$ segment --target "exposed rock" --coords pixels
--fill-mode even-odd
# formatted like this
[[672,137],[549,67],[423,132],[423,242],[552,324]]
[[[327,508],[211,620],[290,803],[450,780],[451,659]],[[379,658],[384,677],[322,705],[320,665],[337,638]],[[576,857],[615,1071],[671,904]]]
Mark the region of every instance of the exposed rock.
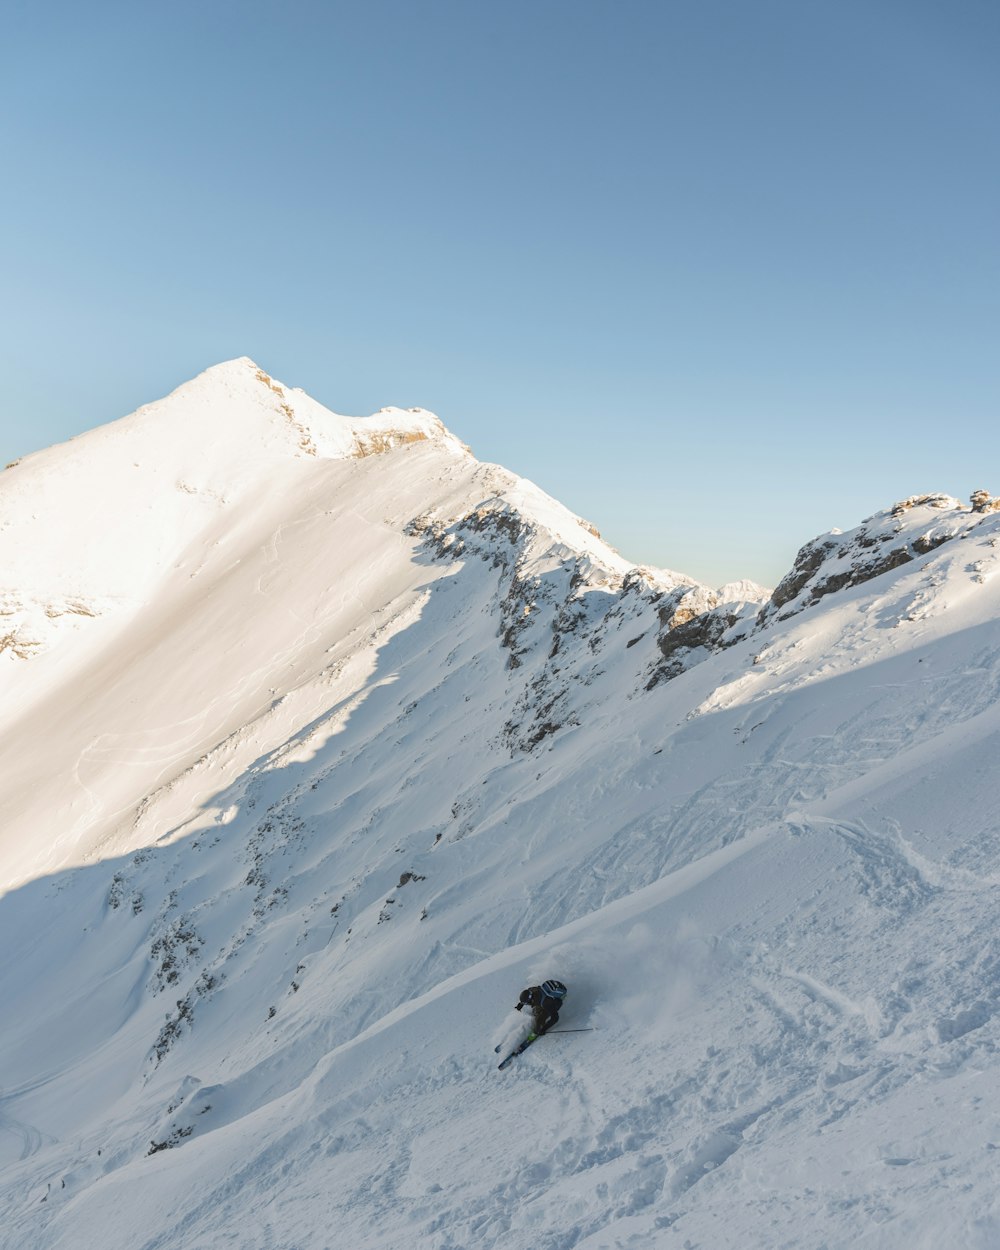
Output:
[[31,658],[42,645],[40,641],[27,638],[15,630],[0,636],[0,653],[7,651],[19,659],[26,660]]
[[[646,685],[648,690],[678,675],[713,652],[734,643],[751,624],[759,599],[723,601],[718,592],[699,586],[678,589],[663,599],[657,609],[659,625],[657,640],[660,656],[650,671]],[[734,629],[742,619],[747,625],[742,632]]]
[[[800,548],[792,569],[780,583],[758,616],[758,627],[776,617],[780,619],[811,606],[830,593],[861,584],[932,552],[944,543],[959,536],[968,526],[969,514],[955,498],[944,494],[927,494],[910,497],[869,518],[860,526],[843,534],[837,531],[818,537]],[[978,492],[974,499],[982,506],[990,501],[986,492]]]
[[1000,498],[993,498],[987,490],[977,490],[969,497],[973,512],[984,514],[1000,511]]
[[942,492],[909,497],[905,500],[896,502],[890,510],[892,516],[900,516],[904,513],[916,507],[928,507],[950,511],[959,507],[958,501]]
[[863,537],[852,545],[846,542],[841,548],[834,542],[816,540],[801,549],[791,572],[779,583],[770,602],[759,614],[759,623],[763,624],[785,606],[795,602],[795,606],[788,612],[778,613],[782,618],[813,605],[826,595],[867,581],[913,559],[913,554],[906,545],[897,545],[885,551],[883,544],[892,537],[885,534],[874,541]]
[[770,607],[774,609],[780,608],[797,597],[822,565],[837,547],[837,543],[829,539],[814,539],[803,546],[798,552],[792,569],[778,584],[771,596]]
[[422,430],[391,430],[374,432],[367,434],[354,433],[355,456],[359,458],[382,454],[392,450],[396,447],[428,440],[428,435]]

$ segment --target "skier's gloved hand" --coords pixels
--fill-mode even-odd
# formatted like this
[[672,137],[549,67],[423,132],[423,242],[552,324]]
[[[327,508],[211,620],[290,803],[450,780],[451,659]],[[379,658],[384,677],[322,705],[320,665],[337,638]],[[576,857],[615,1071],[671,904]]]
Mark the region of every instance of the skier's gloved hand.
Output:
[[515,1010],[520,1011],[521,1011],[523,1007],[523,1003],[519,1002],[515,1005]]

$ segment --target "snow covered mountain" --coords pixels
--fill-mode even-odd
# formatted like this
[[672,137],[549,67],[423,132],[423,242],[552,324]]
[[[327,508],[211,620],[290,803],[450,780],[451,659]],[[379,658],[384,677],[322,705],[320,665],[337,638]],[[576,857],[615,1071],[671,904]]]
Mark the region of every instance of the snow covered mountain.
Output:
[[[995,1153],[1000,1144],[997,752],[1000,729],[1000,503],[979,491],[968,506],[941,495],[914,496],[848,531],[808,542],[774,593],[744,582],[715,591],[671,571],[633,568],[588,526],[527,482],[476,458],[428,412],[389,410],[363,420],[336,416],[243,359],[218,366],[138,413],[14,465],[0,476],[0,980],[6,1013],[0,1044],[0,1245],[21,1250],[235,1246],[273,1250],[676,1247],[1000,1246]],[[560,1027],[499,1074],[492,1045],[513,1034],[517,991],[545,975],[571,986]]]

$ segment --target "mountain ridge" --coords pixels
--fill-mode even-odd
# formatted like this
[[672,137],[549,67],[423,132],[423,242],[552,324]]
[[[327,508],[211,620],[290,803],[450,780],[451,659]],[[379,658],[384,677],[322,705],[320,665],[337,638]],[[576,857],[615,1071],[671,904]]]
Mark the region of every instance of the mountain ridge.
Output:
[[[995,761],[1000,732],[1000,516],[984,491],[969,510],[947,496],[918,497],[804,546],[778,597],[738,585],[731,600],[679,574],[633,567],[539,489],[439,438],[400,439],[375,455],[325,455],[335,437],[304,421],[315,455],[279,408],[291,392],[239,361],[232,368],[282,447],[278,461],[251,448],[226,499],[178,489],[178,463],[160,459],[162,494],[128,494],[142,515],[88,565],[131,596],[96,615],[45,616],[56,581],[36,581],[51,646],[1,653],[0,842],[4,1085],[0,1095],[0,1244],[54,1250],[99,1242],[113,1250],[237,1240],[246,1247],[594,1250],[618,1242],[753,1245],[930,1245],[956,1236],[983,1250],[1000,1225],[991,1168],[1000,1099],[983,1080],[1000,1054],[1000,949],[995,933]],[[538,1043],[497,1085],[493,1050],[520,1022],[504,1015],[524,983],[553,974],[571,986],[564,1024],[593,1031]],[[42,508],[6,494],[2,541],[33,544],[38,575]],[[48,531],[50,576],[87,534],[81,525]],[[180,519],[154,561],[145,568],[146,534]],[[110,434],[125,481],[135,441]],[[100,479],[105,516],[122,507],[110,474]],[[955,1104],[976,1109],[972,1128],[949,1113]],[[98,600],[84,576],[81,607]]]

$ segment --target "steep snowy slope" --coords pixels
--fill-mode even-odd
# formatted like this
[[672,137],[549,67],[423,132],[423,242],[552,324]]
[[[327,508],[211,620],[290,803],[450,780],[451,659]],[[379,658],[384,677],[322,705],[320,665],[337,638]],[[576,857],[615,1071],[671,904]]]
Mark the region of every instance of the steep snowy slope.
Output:
[[[41,848],[53,865],[92,850],[107,831],[106,819],[140,801],[159,777],[167,777],[265,709],[276,693],[283,694],[305,673],[314,676],[328,641],[367,627],[371,614],[363,600],[366,578],[356,578],[324,549],[340,530],[351,535],[352,560],[391,563],[398,543],[382,543],[383,507],[394,486],[368,464],[372,454],[398,444],[434,447],[444,464],[473,462],[430,414],[386,412],[366,423],[332,416],[298,393],[287,392],[245,359],[209,371],[158,405],[20,463],[3,475],[0,497],[0,609],[5,617],[2,774],[18,782],[2,806],[5,875],[38,868]],[[40,814],[57,836],[33,836]],[[308,546],[306,559],[288,560],[285,550]],[[382,610],[398,591],[393,582],[377,602]],[[367,500],[367,477],[378,483]]]
[[[808,545],[772,598],[746,584],[714,592],[676,574],[633,569],[586,526],[529,484],[475,459],[425,412],[342,419],[241,361],[221,366],[136,416],[28,460],[0,477],[0,546],[6,631],[0,784],[4,1032],[0,1041],[1,1245],[15,1247],[482,1247],[996,1245],[1000,1236],[994,1161],[999,1140],[996,766],[1000,710],[1000,518],[985,495],[971,508],[928,495]],[[543,1039],[500,1074],[492,1048],[521,1023],[508,1009],[526,980],[551,974],[571,984],[563,1026],[591,1030]]]

